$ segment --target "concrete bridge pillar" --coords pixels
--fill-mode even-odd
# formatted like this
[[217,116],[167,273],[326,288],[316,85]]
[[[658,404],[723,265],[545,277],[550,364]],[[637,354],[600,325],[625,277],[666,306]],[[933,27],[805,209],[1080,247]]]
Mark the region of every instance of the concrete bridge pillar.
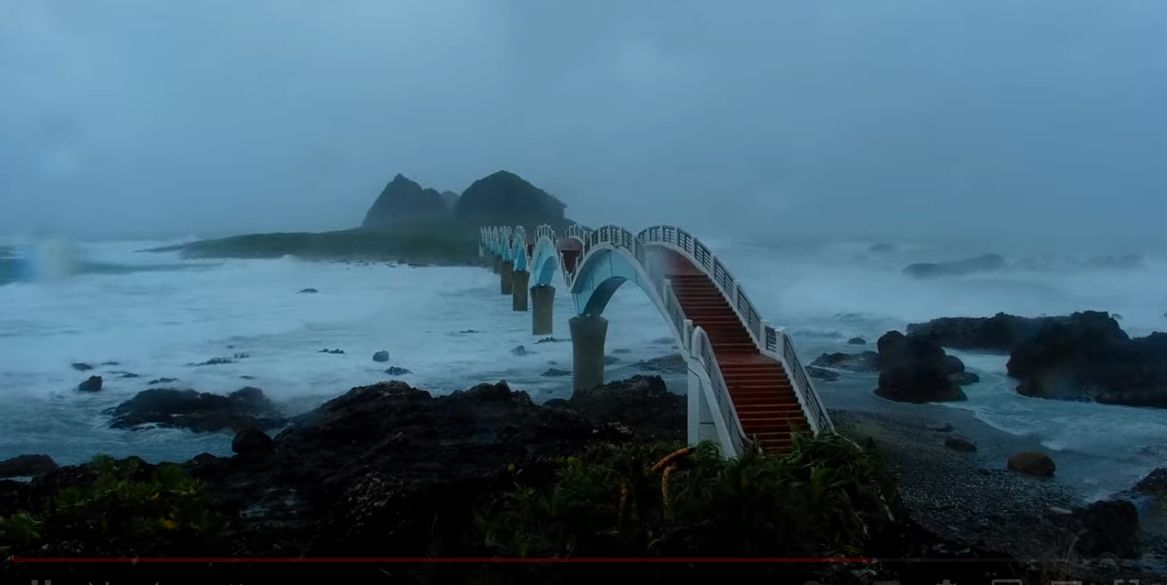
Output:
[[502,262],[501,256],[491,253],[490,258],[490,266],[494,273],[500,273],[501,262]]
[[529,289],[533,306],[532,317],[532,335],[550,335],[553,331],[553,309],[555,294],[555,288],[548,285],[538,285]]
[[573,347],[573,391],[578,392],[590,390],[604,383],[604,347],[608,321],[600,316],[585,315],[571,318],[569,323]]
[[528,310],[528,287],[530,276],[529,271],[515,270],[512,277],[512,307],[514,311],[522,311],[524,312]]
[[513,275],[513,261],[506,260],[501,263],[499,272],[500,276],[500,290],[503,295],[512,295]]

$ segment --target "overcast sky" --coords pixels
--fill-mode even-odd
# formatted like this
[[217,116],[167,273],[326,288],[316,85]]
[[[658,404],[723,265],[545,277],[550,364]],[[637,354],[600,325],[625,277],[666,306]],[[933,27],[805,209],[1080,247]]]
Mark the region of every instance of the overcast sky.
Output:
[[1167,216],[1167,1],[1050,0],[658,1],[224,0],[220,1],[0,0],[0,234],[46,229],[76,236],[221,234],[241,231],[330,229],[356,225],[383,186],[397,171],[434,188],[462,190],[476,178],[504,167],[564,199],[571,217],[590,223],[682,223],[704,231],[857,234],[975,233],[1105,237],[1158,234]]

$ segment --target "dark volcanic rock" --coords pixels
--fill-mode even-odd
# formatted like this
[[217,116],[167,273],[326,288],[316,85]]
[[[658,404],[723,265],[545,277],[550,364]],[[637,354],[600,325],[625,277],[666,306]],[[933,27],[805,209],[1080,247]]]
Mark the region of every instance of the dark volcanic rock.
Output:
[[77,362],[79,363],[71,363],[72,368],[78,371],[88,371],[94,369],[92,365],[85,363]]
[[567,402],[567,406],[589,418],[622,424],[648,434],[662,438],[683,437],[686,429],[685,396],[670,393],[660,376],[643,376],[637,375],[629,379],[606,384],[585,392],[575,392]]
[[853,345],[864,345],[867,343],[865,339],[861,337],[853,337],[847,341],[848,344]]
[[463,192],[455,207],[455,215],[459,222],[475,225],[518,225],[534,226],[545,223],[557,228],[566,224],[564,215],[565,205],[556,198],[514,174],[506,171],[499,171],[475,182]]
[[1167,467],[1155,469],[1133,487],[1135,491],[1147,493],[1152,493],[1167,494]]
[[812,365],[806,367],[806,371],[807,375],[813,378],[821,379],[829,382],[838,380],[839,376],[838,373],[828,369]]
[[825,353],[821,355],[812,362],[813,366],[848,370],[858,372],[873,372],[879,370],[879,355],[872,351],[866,351],[854,354],[842,353]]
[[1032,451],[1018,453],[1010,457],[1007,462],[1007,469],[1029,475],[1045,477],[1052,477],[1056,470],[1056,466],[1053,460],[1046,453]]
[[252,456],[265,455],[271,453],[274,449],[274,443],[270,436],[266,434],[263,430],[257,427],[247,427],[237,433],[232,442],[232,451],[237,454],[245,456]]
[[270,428],[283,425],[284,419],[259,388],[247,387],[225,396],[198,392],[193,390],[151,389],[139,393],[133,398],[108,411],[113,417],[110,427],[130,429],[150,424],[156,424],[161,426],[186,428],[199,432],[209,432],[227,429],[239,431],[252,426]]
[[153,379],[148,382],[148,385],[164,384],[168,383],[172,383],[178,380],[175,378],[163,377],[161,378]]
[[0,478],[34,476],[40,476],[55,470],[59,467],[50,456],[41,454],[27,454],[0,461]]
[[907,402],[957,401],[967,399],[959,386],[952,380],[951,375],[963,370],[964,366],[958,359],[946,355],[940,346],[926,339],[905,336],[897,331],[890,331],[877,341],[880,370],[879,385],[875,392],[879,396],[892,400]]
[[317,353],[334,354],[340,355],[345,353],[342,349],[330,349],[324,348],[326,349],[322,349]]
[[1120,328],[1116,320],[1106,312],[1080,312],[1063,319],[1046,322],[1037,333],[1017,347],[1010,356],[1007,366],[1010,375],[1022,380],[1017,392],[1027,396],[1073,400],[1091,400],[1104,403],[1167,408],[1167,333],[1153,333],[1145,337],[1132,339]]
[[963,372],[954,373],[949,375],[950,380],[961,386],[969,385],[977,383],[980,381],[979,375],[972,372],[963,371]]
[[390,358],[389,352],[384,350],[380,350],[382,351],[375,352],[372,358],[374,362],[388,362]]
[[946,422],[944,423],[939,423],[930,425],[929,424],[927,428],[932,431],[939,432],[950,432],[954,430],[954,426],[950,423]]
[[313,288],[304,288],[299,291],[299,293],[304,294],[315,294],[319,292],[317,289]]
[[903,271],[908,275],[921,278],[947,276],[957,276],[983,272],[1000,270],[1006,267],[1006,262],[1002,256],[994,254],[987,254],[977,257],[960,260],[930,263],[918,263],[907,266]]
[[922,337],[930,339],[945,347],[991,351],[1007,353],[1011,351],[1023,342],[1033,337],[1045,323],[1066,318],[1053,317],[1026,318],[1003,313],[999,313],[991,317],[963,317],[941,318],[922,323],[908,324],[907,331],[909,336]]
[[119,379],[128,379],[137,378],[141,375],[131,372],[125,371],[115,371],[114,374],[119,374]]
[[540,375],[546,377],[561,377],[571,375],[572,371],[552,367],[547,370]]
[[518,345],[511,350],[511,353],[516,356],[525,356],[532,353],[526,349],[524,345]]
[[1112,554],[1121,558],[1136,558],[1139,554],[1139,543],[1138,536],[1140,526],[1138,512],[1134,504],[1125,500],[1110,500],[1095,502],[1075,512],[1075,518],[1078,529],[1078,539],[1074,550],[1087,557],[1095,557],[1105,554]]
[[368,211],[362,224],[363,228],[378,228],[397,224],[438,220],[449,216],[449,210],[443,202],[438,192],[432,189],[424,189],[417,183],[398,173],[385,187],[377,199]]
[[562,339],[558,339],[554,337],[544,337],[536,341],[535,344],[554,343],[562,342],[567,340]]
[[385,374],[392,376],[399,376],[413,373],[411,371],[405,368],[396,366],[392,366],[384,371]]
[[217,358],[212,358],[203,362],[187,364],[193,366],[202,366],[221,365],[230,364],[234,363],[234,360],[230,358],[216,357]]
[[684,357],[679,354],[671,354],[637,362],[636,367],[641,370],[651,372],[672,373],[677,374],[687,372],[688,367]]
[[100,376],[91,376],[86,380],[80,384],[75,388],[79,391],[88,392],[97,392],[103,389],[103,378]]
[[945,439],[945,446],[953,450],[961,452],[976,452],[977,448],[975,444],[968,440],[963,438],[952,436],[950,436]]

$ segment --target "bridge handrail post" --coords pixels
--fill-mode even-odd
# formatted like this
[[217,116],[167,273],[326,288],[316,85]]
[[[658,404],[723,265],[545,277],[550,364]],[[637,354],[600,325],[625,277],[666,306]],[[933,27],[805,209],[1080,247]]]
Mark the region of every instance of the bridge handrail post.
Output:
[[745,440],[746,436],[743,429],[735,407],[730,397],[729,392],[707,334],[701,326],[694,326],[692,331],[691,354],[697,357],[711,383],[711,388],[715,402],[734,448],[735,453],[739,455],[744,453]]

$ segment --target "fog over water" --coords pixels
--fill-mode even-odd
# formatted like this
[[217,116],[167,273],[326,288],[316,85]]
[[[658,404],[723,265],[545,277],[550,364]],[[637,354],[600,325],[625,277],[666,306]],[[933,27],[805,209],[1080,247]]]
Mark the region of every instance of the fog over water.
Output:
[[289,1],[113,2],[6,0],[0,4],[0,234],[23,234],[43,230],[76,238],[167,237],[259,231],[335,229],[354,225],[386,181],[399,171],[437,189],[463,189],[474,179],[501,168],[513,170],[568,202],[570,215],[587,223],[679,223],[702,233],[833,237],[974,238],[981,249],[1016,244],[1045,250],[1071,244],[1110,251],[1143,250],[1158,242],[1167,202],[1167,3],[1144,0],[805,2],[610,1],[571,3],[444,1],[326,3]]

